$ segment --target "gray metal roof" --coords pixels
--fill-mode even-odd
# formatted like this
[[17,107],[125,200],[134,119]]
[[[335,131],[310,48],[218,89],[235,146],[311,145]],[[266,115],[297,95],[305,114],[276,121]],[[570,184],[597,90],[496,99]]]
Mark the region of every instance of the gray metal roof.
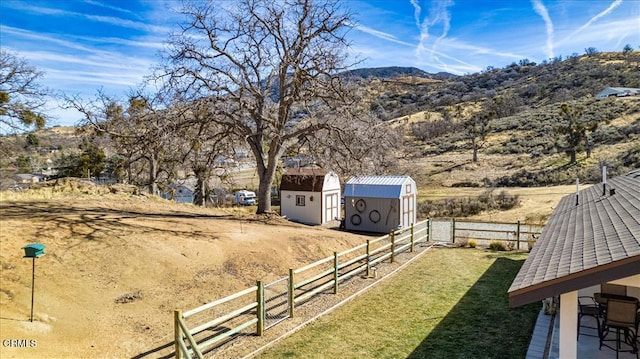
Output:
[[407,176],[362,176],[351,178],[345,185],[345,189],[343,193],[344,197],[381,198],[399,198],[403,192],[403,184],[412,183],[415,191],[415,183],[411,177]]
[[592,186],[579,192],[577,206],[575,194],[564,197],[557,206],[524,264],[509,289],[510,305],[517,306],[604,282],[640,274],[640,168],[629,173],[610,179],[607,183],[604,193],[602,184]]

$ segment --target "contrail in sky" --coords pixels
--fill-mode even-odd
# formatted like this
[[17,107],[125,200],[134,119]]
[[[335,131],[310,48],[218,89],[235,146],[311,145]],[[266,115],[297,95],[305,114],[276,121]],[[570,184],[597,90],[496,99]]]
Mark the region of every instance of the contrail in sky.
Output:
[[421,11],[421,7],[419,4],[418,0],[409,0],[414,8],[414,16],[416,23],[416,25],[420,31],[420,36],[418,44],[415,49],[416,55],[421,56],[425,49],[424,45],[429,36],[428,29],[429,31],[428,23],[428,19],[425,18],[423,21],[420,21]]
[[416,26],[419,28],[421,28],[420,22],[420,18],[421,8],[418,2],[418,0],[410,0],[410,1],[414,8],[414,17],[416,22]]
[[535,12],[541,16],[545,22],[547,35],[546,47],[547,57],[550,59],[554,57],[553,48],[554,29],[552,21],[546,8],[540,0],[533,0],[533,5]]
[[622,3],[622,0],[615,0],[609,7],[595,16],[593,17],[586,23],[578,29],[571,34],[574,35],[580,32],[588,27],[593,23],[608,14],[616,8]]

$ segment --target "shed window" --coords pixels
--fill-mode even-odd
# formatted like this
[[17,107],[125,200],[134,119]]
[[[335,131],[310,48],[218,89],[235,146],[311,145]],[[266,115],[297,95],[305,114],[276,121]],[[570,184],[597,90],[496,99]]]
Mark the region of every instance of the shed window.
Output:
[[405,189],[406,187],[406,193],[410,193],[412,192],[412,188],[411,183],[407,183]]
[[296,206],[305,206],[305,196],[303,195],[296,195]]

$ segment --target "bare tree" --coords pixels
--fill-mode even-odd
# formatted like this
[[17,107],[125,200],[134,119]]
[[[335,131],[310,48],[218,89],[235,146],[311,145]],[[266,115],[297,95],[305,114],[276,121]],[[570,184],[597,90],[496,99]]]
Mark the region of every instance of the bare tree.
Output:
[[270,191],[282,155],[302,138],[315,134],[322,130],[339,129],[349,118],[322,117],[322,108],[335,108],[347,102],[347,95],[337,74],[347,69],[345,64],[347,43],[344,36],[350,25],[350,14],[338,6],[337,0],[286,0],[274,2],[269,0],[242,0],[233,2],[212,1],[187,3],[182,10],[187,19],[181,31],[169,39],[170,47],[162,73],[166,76],[170,89],[188,99],[215,98],[219,115],[213,120],[244,138],[256,160],[259,180],[257,213],[271,212]]
[[495,117],[495,113],[491,110],[483,109],[462,124],[471,143],[473,151],[472,160],[474,163],[478,161],[478,150],[483,147],[486,136],[490,130],[490,121]]
[[176,142],[175,150],[180,154],[180,162],[191,169],[196,179],[195,193],[193,203],[201,206],[205,204],[209,181],[212,177],[217,176],[216,171],[224,171],[226,167],[218,165],[218,160],[233,153],[233,134],[230,129],[222,126],[211,119],[216,116],[215,109],[208,101],[196,101],[174,106],[176,108],[182,108],[182,110],[173,112],[182,117],[180,124],[175,134]]
[[46,121],[46,117],[42,111],[45,104],[45,97],[49,92],[38,82],[44,74],[28,63],[26,59],[20,58],[17,54],[9,52],[5,50],[0,50],[0,126],[13,131],[19,131],[34,127],[38,129],[44,127]]
[[172,156],[171,145],[177,125],[175,121],[177,117],[159,103],[162,98],[145,95],[138,91],[130,96],[126,109],[120,102],[101,93],[93,101],[85,102],[78,98],[66,97],[67,106],[74,108],[84,115],[83,125],[93,128],[97,133],[107,134],[127,161],[129,176],[131,180],[132,165],[142,160],[147,164],[139,168],[147,174],[147,179],[142,183],[148,187],[149,193],[158,194],[158,185],[162,171],[161,164],[165,166],[164,174],[167,178],[172,174],[171,165],[176,163],[176,158]]

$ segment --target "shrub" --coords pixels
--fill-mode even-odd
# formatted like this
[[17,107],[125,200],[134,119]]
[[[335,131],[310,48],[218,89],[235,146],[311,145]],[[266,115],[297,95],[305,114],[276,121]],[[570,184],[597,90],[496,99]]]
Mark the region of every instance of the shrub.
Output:
[[473,187],[475,188],[480,187],[480,184],[475,182],[465,181],[463,182],[457,182],[452,184],[451,187],[457,188],[460,187]]
[[477,242],[474,240],[470,240],[468,243],[469,247],[472,248],[476,248],[477,246]]
[[457,198],[448,198],[435,201],[427,200],[418,204],[418,215],[423,218],[432,217],[465,217],[477,214],[487,210],[507,210],[515,207],[520,204],[519,195],[510,195],[504,191],[497,195],[493,194],[492,190],[488,190],[477,197]]
[[496,251],[506,251],[507,248],[506,247],[504,243],[500,241],[491,241],[489,245],[489,249]]

